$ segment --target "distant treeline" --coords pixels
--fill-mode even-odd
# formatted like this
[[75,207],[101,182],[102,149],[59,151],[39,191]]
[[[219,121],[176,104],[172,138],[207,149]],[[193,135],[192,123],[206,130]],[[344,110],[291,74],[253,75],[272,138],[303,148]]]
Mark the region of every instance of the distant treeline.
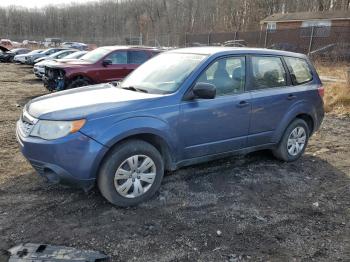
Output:
[[255,30],[259,28],[259,21],[272,13],[281,12],[310,11],[337,10],[349,9],[350,0],[113,0],[64,5],[53,5],[38,9],[31,9],[15,7],[0,8],[0,38],[8,37],[15,39],[41,40],[45,37],[60,37],[66,40],[76,40],[95,41],[103,39],[122,39],[129,35],[134,36],[142,34],[145,40],[166,35],[172,39],[181,37],[186,33],[217,32],[223,32],[243,30]]

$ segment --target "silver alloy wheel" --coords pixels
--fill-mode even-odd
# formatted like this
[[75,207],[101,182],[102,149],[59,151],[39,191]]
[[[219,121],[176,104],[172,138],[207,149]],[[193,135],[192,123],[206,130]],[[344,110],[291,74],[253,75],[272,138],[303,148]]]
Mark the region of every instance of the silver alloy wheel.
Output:
[[148,191],[152,185],[155,179],[156,175],[156,167],[154,161],[150,157],[143,155],[134,155],[125,160],[118,168],[115,174],[114,179],[114,184],[117,192],[122,196],[128,198],[133,198],[138,197],[142,195]]
[[305,146],[307,136],[304,128],[300,126],[299,126],[294,129],[293,130],[289,136],[287,143],[287,145],[288,153],[293,156],[295,156],[299,154],[303,149]]

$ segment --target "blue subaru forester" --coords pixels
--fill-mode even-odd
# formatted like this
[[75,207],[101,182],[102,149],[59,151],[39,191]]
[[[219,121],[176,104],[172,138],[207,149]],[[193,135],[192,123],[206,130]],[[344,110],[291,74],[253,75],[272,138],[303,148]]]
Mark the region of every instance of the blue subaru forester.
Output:
[[242,154],[263,149],[270,149],[278,159],[285,161],[295,161],[303,154],[310,136],[320,127],[324,114],[322,97],[324,90],[313,66],[305,55],[275,50],[242,48],[203,47],[180,49],[163,53],[146,62],[120,83],[95,85],[56,93],[34,99],[25,106],[17,127],[17,137],[24,155],[39,174],[54,182],[75,184],[87,190],[97,183],[102,195],[113,204],[121,206],[135,205],[152,197],[159,188],[165,171],[238,153]]

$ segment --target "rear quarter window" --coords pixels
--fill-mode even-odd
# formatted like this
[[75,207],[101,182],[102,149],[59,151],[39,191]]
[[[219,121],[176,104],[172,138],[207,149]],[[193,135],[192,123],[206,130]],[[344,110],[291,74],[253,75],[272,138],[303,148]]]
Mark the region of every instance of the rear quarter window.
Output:
[[305,83],[310,82],[313,78],[310,68],[306,60],[299,58],[288,57],[284,57],[286,63],[290,72],[291,78],[293,82],[293,84],[298,85]]

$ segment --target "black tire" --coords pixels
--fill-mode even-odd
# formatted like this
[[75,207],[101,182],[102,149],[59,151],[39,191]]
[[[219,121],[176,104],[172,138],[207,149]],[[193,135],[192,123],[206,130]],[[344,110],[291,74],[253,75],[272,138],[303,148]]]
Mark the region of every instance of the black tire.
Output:
[[81,77],[77,78],[71,81],[69,85],[68,85],[66,89],[70,89],[80,87],[91,85],[93,83],[90,80],[84,77]]
[[[307,124],[304,120],[297,118],[287,127],[277,148],[272,151],[274,155],[276,158],[286,162],[291,162],[296,160],[299,159],[304,152],[307,146],[309,138],[310,133],[309,128]],[[295,155],[290,154],[288,150],[288,140],[291,134],[297,127],[301,127],[305,130],[306,136],[305,143],[303,149]]]
[[[160,187],[164,173],[164,163],[162,157],[157,149],[153,146],[145,141],[133,139],[134,140],[128,140],[116,146],[108,155],[103,162],[99,172],[97,181],[98,187],[102,195],[112,204],[123,207],[132,206],[136,205],[149,199],[155,194]],[[156,168],[156,174],[153,183],[147,191],[141,195],[133,198],[128,198],[117,192],[114,182],[116,171],[123,162],[130,157],[137,154],[146,156],[152,159]]]

